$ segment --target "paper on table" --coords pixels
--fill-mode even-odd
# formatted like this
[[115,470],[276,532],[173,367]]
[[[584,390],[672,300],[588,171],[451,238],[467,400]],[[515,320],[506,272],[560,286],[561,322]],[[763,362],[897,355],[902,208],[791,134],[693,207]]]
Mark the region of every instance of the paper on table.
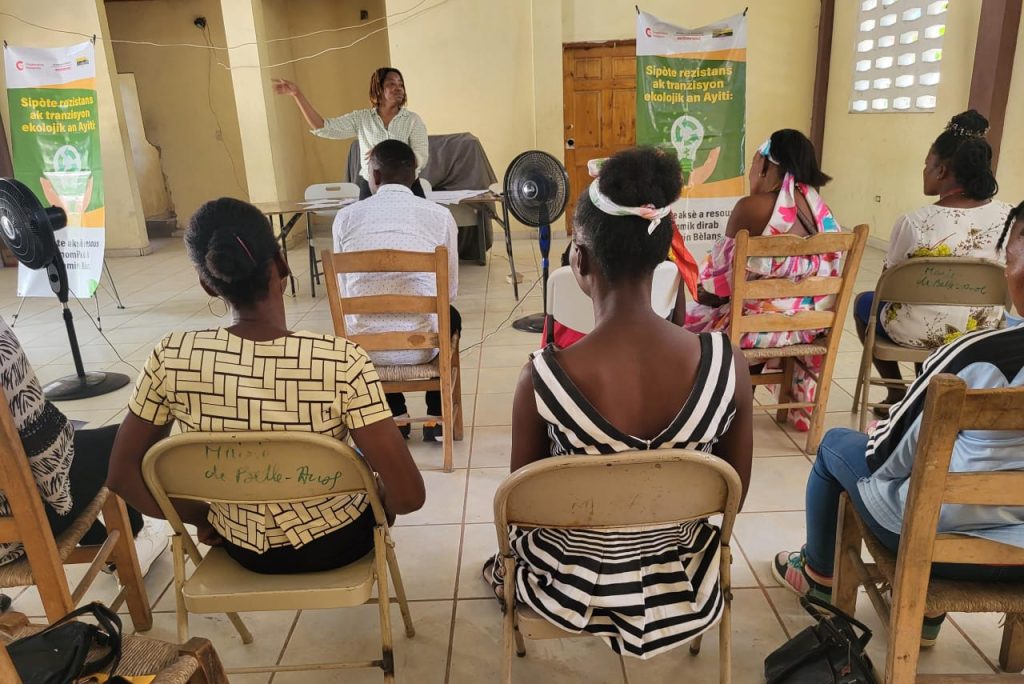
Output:
[[313,207],[317,208],[324,207],[341,207],[355,202],[357,198],[332,199],[325,198],[316,200],[298,202],[299,206]]
[[426,199],[430,200],[442,205],[458,204],[463,200],[488,192],[485,188],[480,190],[461,190],[439,191],[431,191],[426,193]]

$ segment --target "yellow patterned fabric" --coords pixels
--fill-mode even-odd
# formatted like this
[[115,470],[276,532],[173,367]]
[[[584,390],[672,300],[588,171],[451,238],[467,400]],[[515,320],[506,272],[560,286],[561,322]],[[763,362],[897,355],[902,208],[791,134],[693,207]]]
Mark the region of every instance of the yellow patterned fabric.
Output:
[[[161,426],[177,420],[183,431],[261,431],[288,430],[313,432],[344,440],[350,431],[391,417],[378,376],[365,350],[347,339],[304,331],[268,341],[245,340],[223,329],[171,333],[150,354],[136,384],[128,409],[142,420]],[[211,505],[210,522],[224,538],[235,545],[261,553],[275,546],[299,547],[353,522],[369,506],[363,495],[342,495],[287,505]]]

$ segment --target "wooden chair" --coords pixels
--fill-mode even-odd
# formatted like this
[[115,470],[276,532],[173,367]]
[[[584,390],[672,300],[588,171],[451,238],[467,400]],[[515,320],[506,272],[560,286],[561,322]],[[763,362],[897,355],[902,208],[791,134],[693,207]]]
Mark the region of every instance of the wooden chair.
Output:
[[[126,677],[156,675],[151,684],[229,684],[218,654],[210,641],[204,638],[195,637],[182,645],[135,635],[125,634],[122,643],[122,658],[115,673]],[[46,626],[29,624],[24,615],[19,613],[6,613],[0,620],[0,682],[7,684],[20,684],[21,680],[6,649],[6,644],[42,630]]]
[[[995,583],[929,579],[932,562],[953,562],[983,564],[1024,564],[1024,549],[965,535],[936,533],[941,505],[1024,506],[1024,471],[949,473],[953,445],[961,430],[1024,430],[1024,388],[983,390],[968,390],[961,379],[942,373],[930,381],[911,478],[898,554],[887,550],[861,521],[845,494],[839,513],[833,597],[834,605],[853,615],[858,587],[863,585],[889,632],[884,682],[900,684],[915,681],[958,682],[1000,680],[997,675],[916,676],[924,612],[1001,612],[1007,614],[999,660],[1004,671],[1019,672],[1024,666],[1024,582]],[[892,586],[891,605],[877,587],[881,582]],[[865,563],[861,556],[862,540],[875,562]]]
[[[392,637],[390,617],[389,569],[408,637],[415,635],[384,509],[374,475],[362,458],[344,442],[319,434],[296,432],[207,433],[190,432],[163,439],[149,450],[143,460],[143,475],[147,485],[173,529],[172,546],[179,641],[185,642],[189,636],[188,613],[226,613],[246,645],[253,639],[236,612],[336,608],[361,605],[369,601],[377,586],[383,657],[370,661],[315,664],[316,669],[382,668],[385,682],[394,682]],[[241,568],[222,548],[213,547],[203,556],[186,530],[170,498],[226,504],[264,504],[300,502],[344,494],[365,494],[375,518],[374,551],[352,564],[330,571],[285,575],[258,574]],[[229,674],[308,670],[310,665],[231,668]],[[186,576],[186,553],[196,569]],[[254,477],[238,477],[238,473],[256,473]]]
[[[446,247],[439,247],[432,253],[380,250],[340,253],[323,250],[321,256],[324,265],[330,306],[336,335],[348,338],[368,351],[426,350],[439,349],[438,355],[428,364],[405,366],[375,366],[386,393],[440,390],[442,405],[442,417],[416,417],[395,421],[400,424],[419,423],[434,421],[443,424],[443,470],[450,473],[453,468],[453,440],[461,442],[464,434],[459,347],[459,335],[450,333],[450,303],[448,287],[448,256]],[[338,275],[356,273],[433,273],[435,279],[437,296],[399,295],[341,296]],[[345,316],[354,314],[436,314],[439,333],[427,332],[393,332],[349,335],[346,330]]]
[[869,407],[889,407],[884,403],[869,402],[870,386],[908,387],[914,380],[884,379],[871,373],[872,359],[902,362],[922,363],[936,348],[923,349],[901,346],[889,340],[877,338],[876,325],[881,305],[887,302],[923,305],[964,306],[978,307],[1007,305],[1008,297],[1004,265],[982,259],[966,258],[933,257],[912,259],[883,272],[875,289],[860,368],[854,394],[853,411],[860,411],[859,431],[864,431],[867,423]]
[[[857,272],[869,230],[867,225],[858,225],[853,232],[831,232],[802,237],[788,235],[751,237],[745,229],[736,235],[729,336],[736,346],[747,332],[778,332],[822,329],[825,333],[812,343],[773,348],[742,349],[748,362],[755,364],[781,358],[782,369],[752,375],[752,385],[780,385],[779,402],[769,405],[760,404],[759,409],[776,409],[776,421],[785,422],[789,409],[806,408],[813,410],[805,449],[806,453],[814,453],[821,438],[833,370]],[[835,253],[844,253],[842,274],[838,277],[809,277],[797,282],[783,278],[748,280],[746,266],[748,258],[796,257]],[[836,296],[832,311],[804,311],[791,314],[773,313],[744,314],[743,305],[746,300],[790,298],[823,295]],[[794,369],[798,363],[817,380],[817,391],[814,402],[789,401]],[[811,356],[823,356],[820,372],[814,373],[804,361]]]
[[[678,524],[721,514],[720,584],[725,603],[720,625],[720,682],[731,681],[731,562],[730,539],[742,492],[740,478],[732,467],[718,457],[691,450],[663,449],[601,456],[571,456],[546,458],[513,472],[497,489],[494,499],[494,516],[504,577],[503,594],[504,629],[503,682],[510,684],[513,650],[520,657],[525,655],[524,635],[531,639],[571,638],[590,635],[567,632],[555,626],[531,609],[517,605],[514,586],[515,560],[508,536],[509,526],[551,528],[613,528]],[[699,654],[701,637],[691,641],[690,653]],[[627,673],[620,655],[623,678]]]
[[[22,543],[26,554],[21,559],[0,566],[0,588],[36,585],[47,619],[51,622],[61,618],[77,606],[108,561],[114,562],[120,590],[110,607],[116,611],[126,600],[136,631],[147,631],[152,625],[151,611],[124,502],[104,487],[67,530],[55,539],[48,522],[40,495],[6,398],[0,390],[0,486],[9,504],[11,515],[0,517],[0,543]],[[101,513],[108,533],[106,541],[99,547],[78,548],[79,542]],[[63,564],[90,563],[88,570],[75,588],[70,590]]]

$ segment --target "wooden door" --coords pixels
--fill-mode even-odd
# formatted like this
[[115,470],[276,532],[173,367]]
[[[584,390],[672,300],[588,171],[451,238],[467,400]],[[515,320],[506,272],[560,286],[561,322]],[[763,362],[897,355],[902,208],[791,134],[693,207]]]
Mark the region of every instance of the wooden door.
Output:
[[566,232],[572,232],[572,215],[576,200],[591,181],[587,166],[588,160],[607,157],[621,150],[635,145],[636,89],[635,41],[618,41],[604,44],[567,45],[563,47],[564,126],[565,164],[570,178],[570,200],[566,215]]

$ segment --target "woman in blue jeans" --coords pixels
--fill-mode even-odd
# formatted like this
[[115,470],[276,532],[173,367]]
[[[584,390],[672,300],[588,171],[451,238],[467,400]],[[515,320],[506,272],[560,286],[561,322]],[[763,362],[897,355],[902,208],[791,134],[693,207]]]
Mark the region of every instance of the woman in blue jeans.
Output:
[[[942,373],[956,374],[974,389],[1024,386],[1024,325],[1017,321],[1009,328],[969,333],[936,350],[926,361],[922,372],[901,401],[891,407],[889,418],[880,422],[871,436],[844,428],[829,430],[821,444],[806,488],[806,545],[799,551],[778,553],[772,565],[773,576],[779,583],[795,592],[829,600],[831,593],[838,509],[841,494],[846,492],[860,517],[885,547],[897,551],[928,384],[932,376]],[[939,520],[939,532],[959,532],[1024,548],[1024,507],[943,506]],[[952,471],[1024,470],[1024,433],[999,433],[997,438],[985,432],[963,431],[956,441],[950,466]],[[1018,311],[1024,311],[1024,202],[1010,213],[998,245],[1006,250],[1008,291]],[[981,581],[1024,580],[1024,566],[991,566],[947,563],[933,565],[934,577]],[[944,615],[927,616],[922,633],[922,647],[935,643]]]

